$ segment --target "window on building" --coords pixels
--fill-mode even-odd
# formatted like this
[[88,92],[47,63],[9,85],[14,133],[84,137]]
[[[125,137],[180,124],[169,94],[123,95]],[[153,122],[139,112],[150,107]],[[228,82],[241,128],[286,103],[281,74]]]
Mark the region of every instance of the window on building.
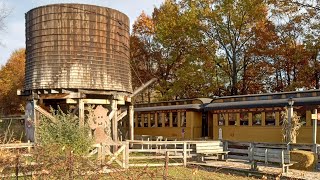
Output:
[[229,125],[236,125],[236,113],[229,113],[228,116],[228,121]]
[[306,127],[306,110],[305,109],[301,109],[301,110],[296,111],[297,115],[300,119],[300,123],[302,123],[304,127],[305,125]]
[[137,117],[138,119],[138,127],[142,127],[141,117],[141,113],[138,113]]
[[258,126],[262,124],[262,118],[261,113],[253,113],[252,122],[253,125],[257,125]]
[[181,123],[180,121],[181,125],[180,123],[181,126],[179,127],[186,127],[186,112],[180,112],[180,117]]
[[158,114],[158,127],[162,127],[162,113],[161,112],[157,112]]
[[170,125],[169,121],[170,123],[170,113],[168,112],[166,113],[165,114],[165,127],[169,127]]
[[245,126],[247,126],[249,123],[248,113],[247,112],[244,112],[240,113],[240,125]]
[[148,114],[144,114],[144,127],[148,127]]
[[271,126],[275,126],[276,118],[275,112],[266,112],[266,121],[265,119],[266,123],[264,124]]
[[221,126],[225,125],[226,114],[218,114],[218,125]]
[[156,114],[152,113],[150,115],[150,123],[151,127],[155,127],[155,118],[154,120],[155,115]]
[[178,123],[177,112],[172,112],[172,123],[173,127],[178,127]]

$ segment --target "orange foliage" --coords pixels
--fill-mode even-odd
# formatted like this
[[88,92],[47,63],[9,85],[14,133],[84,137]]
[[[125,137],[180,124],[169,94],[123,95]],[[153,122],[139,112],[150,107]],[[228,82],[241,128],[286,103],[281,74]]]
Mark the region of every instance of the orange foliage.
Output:
[[20,96],[19,98],[17,95],[17,89],[22,89],[24,84],[25,64],[25,51],[24,49],[20,49],[14,52],[13,52],[7,63],[3,66],[1,67],[0,72],[0,113],[3,114],[14,114],[19,113],[20,106],[24,103]]

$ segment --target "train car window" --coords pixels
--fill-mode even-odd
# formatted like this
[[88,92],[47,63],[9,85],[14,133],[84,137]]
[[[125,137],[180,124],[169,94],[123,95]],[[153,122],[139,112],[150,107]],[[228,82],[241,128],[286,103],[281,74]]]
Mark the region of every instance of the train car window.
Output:
[[256,100],[256,97],[252,96],[254,97],[251,96],[246,98],[248,101],[252,101]]
[[252,118],[252,124],[257,126],[261,125],[261,119],[262,121],[261,117],[261,113],[253,113],[253,118],[252,116],[253,120]]
[[138,117],[137,115],[138,121],[138,127],[142,127],[141,117],[141,113],[138,113]]
[[160,112],[158,112],[158,127],[162,127],[162,113]]
[[181,123],[180,127],[186,127],[186,112],[181,112],[180,115],[181,115],[180,120],[181,118]]
[[170,113],[168,112],[169,113],[165,113],[165,127],[169,127],[170,126],[169,121],[170,123]]
[[177,112],[172,112],[172,123],[173,127],[178,127],[178,123]]
[[284,119],[284,111],[281,111],[280,113],[280,117],[279,122],[280,120],[279,125],[282,126],[283,125]]
[[281,99],[281,96],[283,95],[279,94],[275,94],[277,95],[272,95],[272,99]]
[[228,124],[231,125],[236,125],[236,113],[229,113],[228,118]]
[[276,118],[275,112],[266,112],[266,123],[265,124],[269,126],[275,126]]
[[286,98],[296,98],[297,96],[297,94],[296,93],[292,94],[294,93],[290,94],[286,94]]
[[261,96],[260,95],[259,100],[268,100],[270,96]]
[[243,112],[241,113],[240,114],[240,125],[243,126],[248,126],[249,123],[247,122],[249,122],[248,119],[249,121],[248,114],[247,112]]
[[225,125],[226,114],[219,114],[218,117],[218,125],[221,126]]
[[293,113],[297,113],[297,116],[300,117],[300,124],[301,122],[303,126],[306,126],[306,111],[303,109],[299,110],[298,110],[295,112]]
[[301,94],[300,92],[300,97],[312,97],[312,93],[310,92],[302,92]]
[[155,119],[154,118],[155,114],[153,113],[151,113],[150,116],[150,123],[151,127],[155,127]]
[[144,114],[144,127],[148,127],[148,114]]

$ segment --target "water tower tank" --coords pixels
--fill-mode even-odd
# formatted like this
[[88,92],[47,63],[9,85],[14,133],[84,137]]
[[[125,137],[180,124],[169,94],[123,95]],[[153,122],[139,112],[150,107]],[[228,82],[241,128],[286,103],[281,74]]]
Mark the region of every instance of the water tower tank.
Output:
[[91,5],[79,4],[55,4],[51,5],[43,6],[31,10],[26,13],[26,61],[25,90],[50,89],[78,89],[101,90],[126,92],[131,93],[132,89],[129,56],[129,19],[125,14],[113,9]]

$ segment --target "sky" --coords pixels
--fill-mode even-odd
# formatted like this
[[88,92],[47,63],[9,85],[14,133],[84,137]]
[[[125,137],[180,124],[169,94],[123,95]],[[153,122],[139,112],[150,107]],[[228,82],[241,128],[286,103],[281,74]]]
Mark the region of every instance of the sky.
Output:
[[58,3],[80,3],[97,5],[112,8],[120,11],[126,14],[130,19],[131,25],[143,11],[148,14],[152,14],[154,7],[159,7],[165,0],[62,0],[0,0],[0,5],[3,4],[10,10],[10,14],[5,20],[5,24],[6,26],[3,32],[0,32],[0,41],[2,45],[0,45],[0,65],[4,65],[7,61],[12,53],[16,50],[25,47],[25,13],[34,8],[43,5]]

